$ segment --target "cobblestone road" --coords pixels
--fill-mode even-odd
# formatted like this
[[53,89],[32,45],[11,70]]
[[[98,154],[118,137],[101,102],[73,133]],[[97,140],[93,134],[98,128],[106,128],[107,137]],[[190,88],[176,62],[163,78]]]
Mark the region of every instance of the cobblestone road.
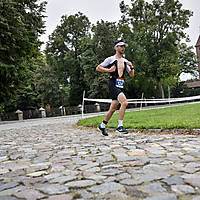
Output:
[[102,199],[147,200],[200,200],[200,136],[190,135],[154,134],[130,133],[126,135],[122,135],[111,131],[108,137],[104,137],[97,131],[93,129],[83,129],[77,128],[74,124],[81,116],[73,117],[67,117],[30,120],[15,123],[3,124],[0,125],[0,200],[12,200],[23,199],[34,200],[39,199],[60,200],[83,199],[94,199],[98,200]]

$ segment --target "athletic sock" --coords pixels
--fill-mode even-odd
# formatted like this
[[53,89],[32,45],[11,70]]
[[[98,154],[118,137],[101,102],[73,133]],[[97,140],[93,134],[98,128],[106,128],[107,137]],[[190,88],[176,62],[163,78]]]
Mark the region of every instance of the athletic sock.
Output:
[[104,119],[103,122],[101,124],[101,128],[105,128],[105,127],[108,122],[107,123]]
[[123,126],[123,120],[118,120],[118,127]]

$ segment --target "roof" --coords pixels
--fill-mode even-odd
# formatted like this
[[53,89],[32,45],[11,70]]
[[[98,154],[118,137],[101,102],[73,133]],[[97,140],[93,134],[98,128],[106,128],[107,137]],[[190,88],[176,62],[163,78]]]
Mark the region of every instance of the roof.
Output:
[[184,84],[189,88],[196,88],[200,87],[200,81],[196,81],[192,82],[188,82]]
[[200,34],[199,37],[195,46],[196,47],[200,46]]

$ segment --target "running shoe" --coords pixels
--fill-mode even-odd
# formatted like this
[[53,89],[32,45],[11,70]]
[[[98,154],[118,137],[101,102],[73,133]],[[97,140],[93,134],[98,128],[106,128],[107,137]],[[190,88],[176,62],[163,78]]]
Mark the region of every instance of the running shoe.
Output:
[[106,132],[106,128],[102,128],[100,124],[98,127],[98,128],[102,133],[104,136],[108,136],[108,133]]
[[120,133],[124,133],[125,134],[129,132],[124,128],[122,127],[124,126],[120,126],[118,127],[117,127],[116,131],[118,131]]

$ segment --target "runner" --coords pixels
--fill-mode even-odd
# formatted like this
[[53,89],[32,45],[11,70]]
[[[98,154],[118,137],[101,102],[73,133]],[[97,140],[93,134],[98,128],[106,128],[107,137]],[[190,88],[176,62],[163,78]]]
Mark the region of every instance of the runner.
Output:
[[109,110],[105,118],[101,124],[97,127],[103,132],[101,133],[105,136],[109,135],[106,131],[106,125],[110,119],[117,108],[119,103],[120,103],[119,117],[117,129],[116,130],[121,133],[128,133],[128,132],[123,126],[123,120],[126,108],[128,104],[125,94],[123,93],[124,83],[124,75],[126,70],[131,78],[135,77],[134,76],[134,69],[131,62],[124,58],[123,57],[125,51],[125,47],[129,46],[122,40],[119,40],[115,42],[115,46],[114,47],[116,52],[115,55],[107,58],[101,64],[97,66],[96,70],[100,72],[105,72],[110,73],[109,86],[109,90],[112,96],[112,102],[110,106]]

